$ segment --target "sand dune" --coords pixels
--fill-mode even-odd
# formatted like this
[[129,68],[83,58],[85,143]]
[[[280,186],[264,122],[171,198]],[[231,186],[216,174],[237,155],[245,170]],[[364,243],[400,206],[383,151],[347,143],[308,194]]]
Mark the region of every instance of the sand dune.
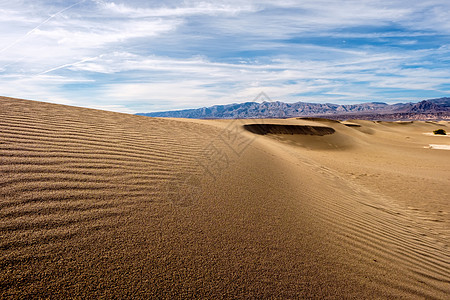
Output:
[[447,299],[450,292],[450,206],[450,168],[449,151],[425,148],[432,144],[450,145],[450,140],[424,134],[439,128],[449,129],[449,122],[432,123],[428,122],[397,123],[362,121],[332,122],[321,119],[255,120],[210,120],[160,119],[0,97],[0,293],[3,298],[43,297],[66,298],[118,297],[123,298],[403,298]]

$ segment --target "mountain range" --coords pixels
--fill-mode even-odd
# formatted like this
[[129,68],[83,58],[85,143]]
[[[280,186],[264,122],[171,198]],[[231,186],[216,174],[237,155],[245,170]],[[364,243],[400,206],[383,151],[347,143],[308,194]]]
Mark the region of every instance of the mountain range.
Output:
[[172,111],[145,113],[139,113],[138,115],[154,117],[189,118],[206,119],[221,119],[244,118],[284,118],[314,116],[337,118],[384,119],[450,119],[450,97],[425,100],[417,103],[405,103],[389,104],[382,102],[375,102],[344,105],[328,103],[311,103],[305,102],[287,103],[278,101],[257,103],[258,102],[247,102],[238,104],[220,105],[195,109],[191,109]]

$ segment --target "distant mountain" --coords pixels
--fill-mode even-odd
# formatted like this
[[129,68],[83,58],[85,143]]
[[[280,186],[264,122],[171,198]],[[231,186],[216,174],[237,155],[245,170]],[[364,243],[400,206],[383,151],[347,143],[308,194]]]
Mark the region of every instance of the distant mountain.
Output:
[[320,115],[317,117],[326,117],[330,119],[352,119],[375,120],[387,121],[406,120],[412,121],[413,120],[450,120],[450,98],[441,98],[437,99],[425,100],[417,103],[395,104],[396,108],[391,111],[386,111],[363,113],[353,113],[341,114],[337,113],[332,115]]
[[392,114],[396,113],[409,114],[439,113],[439,115],[450,115],[450,98],[441,98],[437,99],[425,100],[418,103],[401,103],[390,105],[383,102],[375,102],[347,105],[343,105],[328,103],[323,104],[319,103],[309,103],[305,102],[287,103],[277,101],[273,102],[265,102],[261,103],[249,102],[239,104],[219,105],[194,109],[161,112],[145,113],[139,113],[138,115],[154,117],[193,118],[204,119],[209,118],[225,119],[238,118],[283,118],[313,116],[354,115],[387,114]]
[[450,105],[445,107],[445,103],[442,103],[442,105],[440,105],[435,102],[429,100],[425,100],[415,104],[410,108],[409,107],[408,112],[433,113],[436,112],[444,111],[448,110]]

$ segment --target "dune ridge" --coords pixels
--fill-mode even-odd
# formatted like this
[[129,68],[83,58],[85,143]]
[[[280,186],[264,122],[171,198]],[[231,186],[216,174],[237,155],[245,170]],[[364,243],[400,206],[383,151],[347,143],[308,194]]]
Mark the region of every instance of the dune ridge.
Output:
[[[255,134],[244,129],[244,125],[255,124],[257,120],[180,120],[152,118],[0,97],[0,256],[0,294],[4,297],[73,297],[228,298],[245,297],[274,298],[412,298],[445,299],[450,291],[450,265],[448,219],[448,205],[443,199],[449,190],[439,184],[448,180],[448,165],[432,172],[437,164],[448,158],[448,152],[424,149],[423,144],[435,139],[422,134],[437,125],[414,123],[402,126],[352,120],[362,127],[349,127],[339,123],[325,123],[334,133],[321,136],[293,135],[277,131],[266,135]],[[287,126],[323,126],[323,120],[270,120],[263,123]],[[405,188],[412,189],[412,195],[398,196],[394,187],[381,187],[376,184],[393,181],[405,179]],[[421,180],[433,188],[428,194],[432,200],[422,206],[417,192],[422,186],[413,180]],[[409,157],[423,157],[409,169]],[[410,170],[422,170],[415,178]]]

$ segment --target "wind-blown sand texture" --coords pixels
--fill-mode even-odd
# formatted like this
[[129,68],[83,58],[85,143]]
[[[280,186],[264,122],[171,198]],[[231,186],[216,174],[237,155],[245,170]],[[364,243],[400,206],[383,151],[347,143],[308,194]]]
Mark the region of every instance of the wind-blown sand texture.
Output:
[[[394,123],[351,120],[345,124],[320,119],[258,120],[181,120],[152,118],[0,97],[0,294],[2,298],[44,297],[61,298],[293,298],[408,298],[447,299],[450,292],[450,204],[450,151],[428,148],[430,144],[449,145],[450,139],[422,134],[441,128],[450,131],[448,122],[434,123],[430,122]],[[266,133],[256,134],[244,129],[244,125],[265,124]],[[290,132],[294,125],[305,126]]]

